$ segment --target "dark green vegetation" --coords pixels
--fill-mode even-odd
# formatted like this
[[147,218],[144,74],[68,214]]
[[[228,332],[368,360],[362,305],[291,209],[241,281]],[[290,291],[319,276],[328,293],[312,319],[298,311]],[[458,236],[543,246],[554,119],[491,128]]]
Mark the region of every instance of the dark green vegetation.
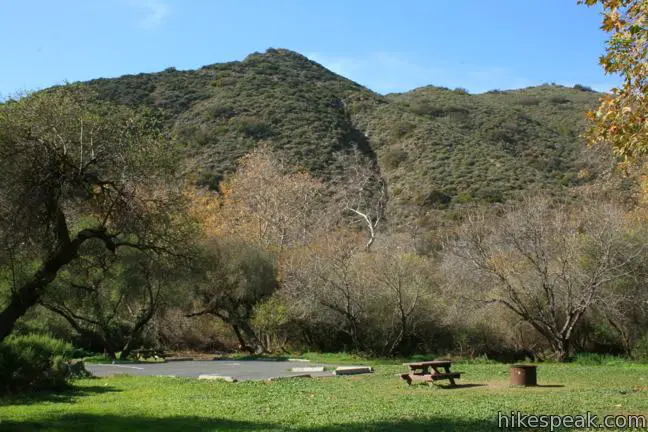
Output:
[[27,390],[60,389],[67,388],[68,380],[85,372],[83,368],[74,367],[66,362],[80,353],[71,344],[43,335],[33,334],[26,336],[13,336],[9,338],[0,345],[0,394]]
[[188,165],[201,183],[215,187],[222,178],[235,169],[236,160],[263,142],[268,142],[294,170],[305,169],[326,180],[336,180],[348,174],[349,165],[336,156],[356,148],[379,163],[377,167],[388,183],[391,210],[400,215],[411,214],[421,208],[435,208],[472,201],[485,202],[503,201],[523,191],[538,190],[557,192],[590,180],[597,174],[596,169],[582,156],[583,144],[578,136],[585,127],[585,111],[596,106],[599,95],[582,86],[571,88],[547,85],[520,90],[471,95],[460,89],[425,87],[407,93],[382,96],[333,73],[297,53],[280,49],[270,49],[264,54],[252,54],[242,61],[207,66],[195,71],[178,71],[171,68],[159,73],[96,80],[83,84],[96,90],[101,98],[122,104],[158,108],[163,111],[169,128],[185,143]]
[[41,394],[5,399],[0,402],[0,429],[8,431],[177,431],[237,431],[241,430],[348,431],[497,431],[497,411],[545,414],[582,414],[589,411],[598,415],[647,414],[646,366],[623,363],[614,367],[548,364],[539,366],[539,388],[509,388],[507,365],[465,363],[456,366],[464,372],[459,389],[447,389],[440,386],[416,385],[408,388],[395,374],[404,372],[404,366],[391,364],[376,365],[376,372],[371,375],[317,379],[302,379],[278,381],[267,384],[262,382],[226,383],[173,378],[125,377],[79,380],[73,390],[57,394]]

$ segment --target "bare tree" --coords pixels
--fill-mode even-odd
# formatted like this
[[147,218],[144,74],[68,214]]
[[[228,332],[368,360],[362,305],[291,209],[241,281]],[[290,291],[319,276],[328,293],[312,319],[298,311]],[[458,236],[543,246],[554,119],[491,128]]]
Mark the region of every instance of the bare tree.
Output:
[[304,172],[288,173],[280,158],[264,146],[243,157],[236,174],[224,184],[222,192],[223,202],[222,210],[224,230],[227,234],[240,237],[247,241],[252,241],[267,249],[281,253],[287,248],[298,246],[307,243],[319,229],[325,218],[321,197],[322,183]]
[[377,243],[372,253],[366,253],[365,244],[360,233],[349,231],[335,231],[321,237],[300,254],[301,261],[292,264],[283,278],[283,294],[292,301],[293,313],[302,314],[300,318],[308,324],[319,323],[339,334],[356,350],[392,356],[395,352],[412,352],[417,344],[420,326],[434,322],[433,309],[430,301],[438,285],[432,275],[432,269],[430,261],[411,252],[408,244],[399,238],[391,237]]
[[370,250],[375,241],[378,227],[385,215],[385,209],[387,202],[387,187],[386,183],[378,171],[376,162],[372,161],[361,155],[356,149],[350,156],[346,156],[346,163],[351,165],[351,172],[346,180],[346,184],[341,189],[341,200],[345,211],[353,215],[358,222],[367,229],[369,238],[365,246],[366,252]]
[[629,244],[625,239],[627,235],[624,213],[614,206],[592,204],[571,207],[554,203],[545,198],[532,198],[501,216],[496,216],[492,212],[478,211],[469,215],[466,222],[459,230],[457,238],[451,245],[446,262],[446,270],[454,288],[462,292],[464,296],[480,302],[503,305],[525,320],[547,340],[558,358],[564,361],[570,354],[574,329],[586,313],[609,298],[609,284],[628,274],[631,262],[645,257],[646,249],[643,244]]
[[363,275],[367,283],[372,287],[369,301],[378,310],[372,314],[374,325],[382,327],[380,339],[382,343],[380,354],[392,355],[396,353],[410,353],[415,351],[420,325],[432,323],[435,318],[432,300],[439,284],[433,277],[434,264],[428,259],[418,256],[401,245],[392,237],[389,242],[378,249],[372,255],[367,255],[362,263]]
[[[636,342],[648,333],[648,293],[645,287],[648,279],[648,269],[644,260],[638,259],[630,263],[631,268],[626,275],[610,284],[606,301],[596,305],[597,317],[602,319],[604,324],[609,325],[618,336],[626,355],[631,355]],[[626,239],[630,250],[637,248],[638,244],[630,245],[634,242],[646,242],[646,236],[640,232]]]
[[359,254],[363,249],[359,234],[342,230],[335,230],[320,237],[297,255],[292,257],[291,265],[286,267],[283,277],[283,294],[294,301],[294,313],[301,315],[302,320],[312,323],[321,322],[346,336],[355,350],[363,350],[365,341],[362,332],[362,322],[366,314],[366,304],[363,300],[366,296],[363,291],[365,287],[359,284],[356,261]]

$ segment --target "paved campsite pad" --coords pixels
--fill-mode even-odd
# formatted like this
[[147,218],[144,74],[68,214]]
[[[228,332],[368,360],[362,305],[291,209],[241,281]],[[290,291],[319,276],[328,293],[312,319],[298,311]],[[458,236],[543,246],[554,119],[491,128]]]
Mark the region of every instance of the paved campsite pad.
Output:
[[[86,369],[94,375],[100,377],[118,374],[124,374],[142,376],[169,376],[197,378],[201,375],[218,375],[231,377],[239,381],[252,380],[263,380],[272,378],[304,375],[304,372],[290,372],[291,368],[304,367],[304,362],[247,360],[238,361],[221,360],[212,361],[185,361],[179,362],[128,364],[86,364]],[[334,376],[332,370],[320,372],[309,372],[308,374],[314,377]],[[334,365],[314,364],[312,366],[334,367]]]

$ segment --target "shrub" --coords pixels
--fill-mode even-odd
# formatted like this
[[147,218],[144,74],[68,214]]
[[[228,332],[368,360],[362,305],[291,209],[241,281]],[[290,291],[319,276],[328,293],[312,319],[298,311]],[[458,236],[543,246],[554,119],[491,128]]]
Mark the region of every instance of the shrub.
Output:
[[237,119],[236,124],[237,130],[242,133],[249,138],[260,139],[266,138],[272,134],[271,127],[263,121],[255,117],[241,117]]
[[73,357],[75,351],[71,344],[61,340],[53,338],[47,335],[33,334],[24,336],[12,336],[6,339],[0,346],[0,393],[30,390],[57,389],[65,387],[74,374],[84,374],[85,370],[70,365],[68,361]]
[[400,164],[408,159],[408,154],[405,150],[401,149],[390,149],[384,156],[383,158],[385,165],[388,169],[396,169]]
[[644,361],[648,361],[648,333],[641,338],[637,341],[632,349],[631,355],[635,360]]
[[235,108],[231,106],[224,106],[216,105],[218,106],[211,107],[208,111],[208,117],[207,115],[208,120],[226,120],[235,116],[236,112]]
[[259,304],[255,307],[252,322],[254,328],[266,351],[271,352],[276,352],[283,351],[288,339],[286,326],[289,324],[290,316],[289,308],[276,296],[273,296]]
[[410,122],[402,120],[404,121],[399,121],[394,123],[391,129],[391,134],[392,138],[397,140],[405,136],[411,132],[416,128],[416,125]]
[[572,358],[572,362],[577,364],[590,366],[594,365],[598,365],[617,366],[625,363],[627,359],[617,356],[607,354],[593,353],[579,353]]
[[553,96],[549,98],[549,101],[553,104],[559,104],[557,105],[569,103],[570,101],[569,99],[563,96]]
[[410,107],[411,111],[418,115],[422,115],[434,117],[440,117],[444,116],[445,112],[443,108],[436,107],[432,105],[427,101],[417,101],[412,103]]
[[536,97],[531,96],[527,96],[522,98],[517,102],[521,105],[526,106],[536,106],[540,104],[540,100]]
[[590,87],[579,84],[577,84],[573,86],[574,89],[585,92],[594,92],[594,90]]
[[444,191],[436,189],[433,189],[424,196],[422,201],[422,205],[426,207],[439,208],[445,208],[451,201],[452,197]]

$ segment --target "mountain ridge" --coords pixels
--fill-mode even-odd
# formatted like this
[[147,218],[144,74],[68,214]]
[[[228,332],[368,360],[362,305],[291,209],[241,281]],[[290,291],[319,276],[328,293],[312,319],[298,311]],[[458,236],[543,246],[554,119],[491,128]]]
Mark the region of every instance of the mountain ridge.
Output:
[[73,84],[94,90],[100,99],[131,106],[144,106],[162,112],[168,128],[186,147],[188,167],[200,184],[217,187],[219,181],[235,170],[237,159],[262,143],[276,150],[292,169],[304,169],[328,182],[343,177],[350,167],[341,165],[340,157],[357,148],[374,162],[390,190],[389,212],[404,217],[429,208],[447,208],[474,202],[504,202],[529,191],[556,193],[587,183],[597,176],[596,169],[581,156],[585,145],[579,136],[586,126],[584,112],[596,106],[600,94],[582,86],[569,87],[545,85],[516,90],[494,91],[472,95],[461,89],[426,86],[403,93],[379,94],[334,72],[296,52],[270,48],[266,52],[249,54],[244,60],[207,65],[195,70],[179,71],[173,68],[158,72],[99,79]]

